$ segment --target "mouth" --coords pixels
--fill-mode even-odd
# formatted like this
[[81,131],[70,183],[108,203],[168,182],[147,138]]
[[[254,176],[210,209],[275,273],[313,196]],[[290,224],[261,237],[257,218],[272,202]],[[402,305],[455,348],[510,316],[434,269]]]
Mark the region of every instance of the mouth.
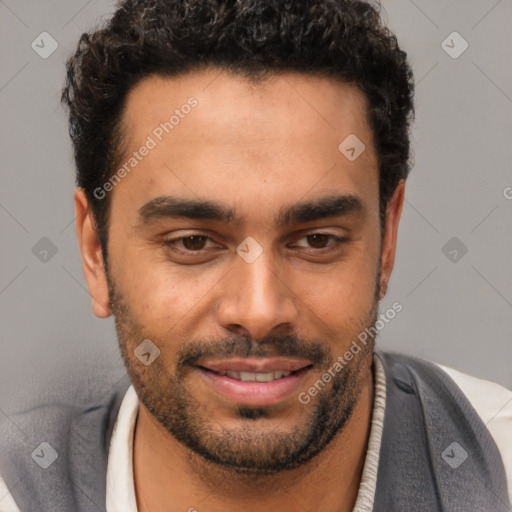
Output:
[[265,359],[261,358],[232,358],[223,360],[210,360],[202,361],[196,366],[211,389],[226,399],[237,404],[260,406],[276,404],[299,392],[303,380],[314,365],[308,360],[296,360],[280,358]]

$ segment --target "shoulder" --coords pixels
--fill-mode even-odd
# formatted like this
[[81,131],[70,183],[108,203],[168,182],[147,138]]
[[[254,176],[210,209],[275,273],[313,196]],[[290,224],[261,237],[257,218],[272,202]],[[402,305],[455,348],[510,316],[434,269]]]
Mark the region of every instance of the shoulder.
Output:
[[[74,404],[58,403],[39,405],[4,418],[0,425],[0,474],[3,480],[0,484],[0,492],[8,490],[5,500],[0,501],[0,512],[4,511],[4,501],[9,500],[9,493],[21,510],[35,510],[44,504],[46,510],[87,510],[86,498],[80,488],[89,488],[98,493],[97,502],[103,503],[108,449],[114,423],[122,400],[130,384],[128,376],[124,376],[106,392],[85,404]],[[54,493],[48,493],[48,488],[59,489]],[[51,470],[42,472],[41,468],[46,469],[51,466]],[[17,508],[5,508],[8,512]]]
[[[477,433],[484,431],[488,433],[490,443],[494,442],[504,467],[508,493],[512,502],[512,391],[501,385],[433,362],[402,354],[376,351],[385,365],[387,385],[391,388],[396,386],[402,390],[421,394],[426,393],[424,399],[426,405],[437,403],[441,411],[453,418],[463,417],[457,428],[472,429]],[[480,434],[474,438],[486,442]]]
[[509,494],[512,502],[512,391],[499,384],[467,374],[449,367],[437,364],[457,385],[471,404],[492,436],[500,452],[507,475]]

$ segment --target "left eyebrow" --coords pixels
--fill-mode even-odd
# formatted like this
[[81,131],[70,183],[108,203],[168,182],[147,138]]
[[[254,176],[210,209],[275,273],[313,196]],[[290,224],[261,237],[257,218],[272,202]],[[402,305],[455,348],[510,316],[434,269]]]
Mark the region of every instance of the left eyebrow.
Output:
[[314,200],[293,205],[282,210],[278,215],[276,221],[276,225],[283,226],[310,222],[326,218],[333,217],[355,215],[364,216],[366,209],[361,199],[354,195],[350,194],[346,195],[337,195],[324,197]]

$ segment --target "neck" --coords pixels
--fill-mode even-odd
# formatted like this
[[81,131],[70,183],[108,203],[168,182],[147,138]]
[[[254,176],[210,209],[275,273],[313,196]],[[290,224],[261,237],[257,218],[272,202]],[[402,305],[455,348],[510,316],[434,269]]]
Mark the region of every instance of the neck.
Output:
[[135,428],[133,458],[134,482],[139,512],[170,512],[187,510],[201,512],[222,512],[240,510],[247,512],[263,512],[281,510],[292,512],[302,512],[306,510],[321,510],[327,512],[351,512],[357,497],[366,454],[373,406],[374,383],[372,373],[370,369],[352,415],[342,431],[314,458],[298,468],[269,475],[243,474],[212,464],[179,443],[154,420],[149,412],[140,404]]

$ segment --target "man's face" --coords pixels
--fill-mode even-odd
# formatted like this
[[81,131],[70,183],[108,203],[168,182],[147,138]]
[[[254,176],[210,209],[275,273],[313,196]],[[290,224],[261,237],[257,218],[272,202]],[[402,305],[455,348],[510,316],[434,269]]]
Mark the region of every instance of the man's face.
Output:
[[[149,414],[159,427],[205,458],[236,470],[268,472],[296,467],[320,452],[349,419],[359,394],[370,375],[373,343],[368,344],[305,404],[297,398],[317,382],[365,328],[373,324],[377,314],[381,236],[379,224],[378,166],[364,96],[355,86],[299,74],[286,74],[258,84],[213,69],[173,78],[150,77],[137,85],[129,94],[123,119],[125,163],[138,150],[140,159],[112,190],[109,224],[109,293],[124,361],[141,402],[141,414]],[[365,151],[353,161],[337,148],[351,133],[364,143]],[[136,355],[136,348],[147,338],[161,351],[147,367]],[[178,110],[171,129],[160,128]],[[144,145],[151,148],[143,158],[138,148]]]

